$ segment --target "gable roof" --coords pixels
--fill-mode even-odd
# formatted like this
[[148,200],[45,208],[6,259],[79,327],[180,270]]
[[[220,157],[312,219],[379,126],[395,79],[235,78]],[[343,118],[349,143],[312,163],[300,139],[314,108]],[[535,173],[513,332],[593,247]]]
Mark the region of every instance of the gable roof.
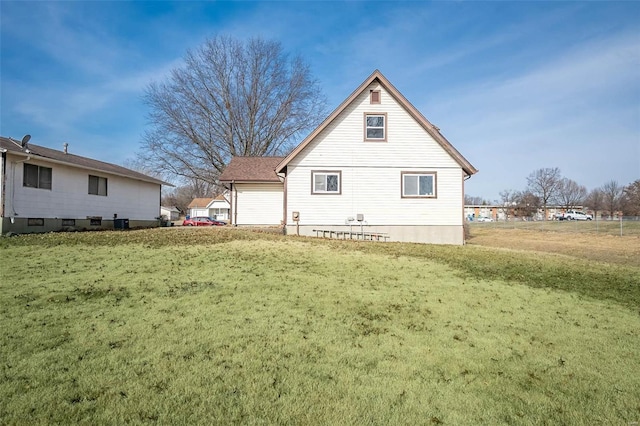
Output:
[[456,150],[453,146],[440,132],[438,128],[431,123],[381,74],[380,70],[376,70],[346,99],[310,134],[288,155],[278,164],[275,170],[277,172],[281,172],[293,158],[294,158],[350,104],[358,96],[375,81],[377,80],[392,96],[424,129],[461,167],[468,176],[475,174],[478,170]]
[[0,136],[0,148],[6,149],[9,152],[26,157],[31,157],[35,159],[41,159],[60,164],[64,164],[73,167],[111,174],[142,181],[163,185],[174,186],[168,183],[135,171],[117,165],[96,160],[33,144],[29,144],[23,148],[20,141]]
[[228,202],[227,197],[226,199],[225,194],[220,194],[214,198],[213,201],[223,201]]
[[214,198],[194,198],[187,207],[191,209],[191,208],[195,208],[199,207],[202,208],[207,207],[213,202]]
[[285,157],[233,157],[219,178],[220,182],[276,182],[280,184],[281,180],[275,172],[276,167]]

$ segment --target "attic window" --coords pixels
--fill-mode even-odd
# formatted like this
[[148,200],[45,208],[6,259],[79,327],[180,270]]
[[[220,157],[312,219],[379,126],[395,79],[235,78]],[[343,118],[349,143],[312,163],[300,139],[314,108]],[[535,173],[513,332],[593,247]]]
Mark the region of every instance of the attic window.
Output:
[[380,94],[380,90],[371,90],[370,93],[370,103],[373,104],[380,104],[381,102]]
[[365,113],[365,141],[386,141],[386,114],[371,114]]

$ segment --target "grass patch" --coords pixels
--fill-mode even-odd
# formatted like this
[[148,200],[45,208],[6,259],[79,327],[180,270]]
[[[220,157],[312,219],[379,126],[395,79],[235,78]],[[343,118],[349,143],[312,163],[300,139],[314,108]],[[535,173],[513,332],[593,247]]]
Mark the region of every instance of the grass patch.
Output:
[[[561,259],[554,255],[479,247],[449,247],[328,241],[287,237],[236,230],[164,229],[145,231],[34,235],[0,239],[0,326],[4,330],[0,338],[0,423],[211,423],[378,424],[503,424],[522,423],[581,424],[634,422],[640,418],[640,366],[635,361],[640,343],[639,289],[625,289],[639,271],[634,266]],[[592,290],[576,288],[583,279]]]

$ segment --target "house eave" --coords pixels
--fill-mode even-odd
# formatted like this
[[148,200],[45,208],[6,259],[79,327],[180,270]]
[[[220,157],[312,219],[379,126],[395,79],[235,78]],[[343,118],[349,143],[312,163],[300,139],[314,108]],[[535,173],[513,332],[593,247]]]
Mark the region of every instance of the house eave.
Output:
[[7,152],[7,154],[26,158],[30,158],[55,164],[63,165],[78,169],[98,172],[104,174],[122,177],[133,180],[141,181],[143,182],[174,187],[173,184],[152,178],[147,179],[140,177],[128,175],[121,173],[106,170],[94,167],[79,165],[71,162],[67,162],[50,158],[48,157],[37,155],[32,152],[16,151],[12,150]]

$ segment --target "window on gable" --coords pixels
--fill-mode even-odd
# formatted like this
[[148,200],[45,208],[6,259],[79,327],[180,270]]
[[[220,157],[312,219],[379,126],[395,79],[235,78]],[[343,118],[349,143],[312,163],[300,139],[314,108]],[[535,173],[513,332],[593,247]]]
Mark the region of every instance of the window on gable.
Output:
[[107,196],[107,178],[97,176],[89,175],[89,185],[88,194],[94,195]]
[[312,171],[312,194],[341,194],[341,171]]
[[436,190],[437,178],[436,172],[402,172],[402,198],[436,198],[437,194]]
[[23,174],[23,186],[27,187],[51,190],[52,184],[52,168],[39,166],[31,164],[24,163]]
[[371,90],[370,93],[370,103],[373,104],[379,104],[381,103],[380,90]]
[[365,141],[386,141],[386,114],[365,114]]

